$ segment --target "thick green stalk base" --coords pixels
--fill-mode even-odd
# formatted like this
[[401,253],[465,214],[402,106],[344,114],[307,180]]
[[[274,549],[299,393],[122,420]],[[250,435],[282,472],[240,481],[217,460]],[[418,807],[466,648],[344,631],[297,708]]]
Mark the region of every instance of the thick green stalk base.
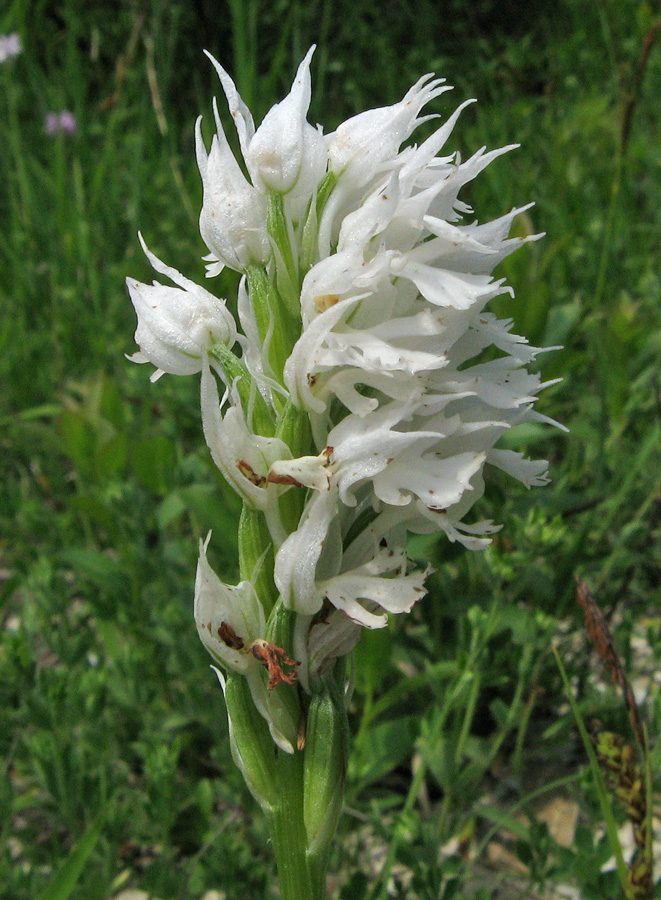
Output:
[[304,754],[300,750],[292,755],[279,752],[276,762],[277,808],[266,814],[277,864],[280,890],[282,900],[326,900],[325,871],[318,871],[318,866],[307,858],[307,840],[303,812],[303,792]]

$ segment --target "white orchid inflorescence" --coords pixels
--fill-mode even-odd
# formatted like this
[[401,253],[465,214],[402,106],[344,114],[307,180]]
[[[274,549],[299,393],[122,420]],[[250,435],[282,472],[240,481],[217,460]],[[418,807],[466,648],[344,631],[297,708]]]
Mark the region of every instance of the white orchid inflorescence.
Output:
[[[335,664],[355,647],[362,629],[383,627],[389,614],[408,612],[424,593],[425,571],[411,570],[406,555],[406,535],[440,532],[474,550],[486,546],[497,527],[490,521],[466,521],[483,492],[485,467],[496,466],[528,486],[546,484],[548,464],[496,446],[501,435],[520,423],[546,419],[532,408],[542,384],[526,367],[539,352],[486,309],[490,300],[511,290],[491,275],[495,266],[521,244],[539,237],[507,238],[514,218],[525,206],[484,225],[467,219],[473,211],[457,197],[461,188],[510,147],[478,152],[462,163],[456,151],[441,155],[464,104],[420,145],[406,144],[418,125],[435,117],[421,114],[424,107],[449,89],[442,80],[424,75],[396,105],[355,115],[328,136],[308,123],[312,48],[300,65],[289,96],[271,109],[258,129],[230,77],[213,58],[237,129],[243,164],[233,155],[214,104],[216,132],[207,150],[198,119],[195,145],[204,191],[199,230],[208,248],[208,276],[216,276],[225,266],[240,273],[236,322],[224,303],[145,251],[155,270],[177,286],[127,282],[138,317],[136,361],[154,363],[157,375],[200,373],[203,429],[214,462],[245,503],[240,528],[241,584],[228,587],[213,573],[202,544],[195,593],[195,617],[202,641],[224,671],[245,677],[255,704],[277,746],[290,754],[303,744],[301,705]],[[286,691],[295,679],[303,691]]]

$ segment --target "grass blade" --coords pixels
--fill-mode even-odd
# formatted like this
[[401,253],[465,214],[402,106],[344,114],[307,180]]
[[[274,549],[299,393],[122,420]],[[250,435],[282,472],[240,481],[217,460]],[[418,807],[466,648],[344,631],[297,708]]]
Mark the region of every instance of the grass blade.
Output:
[[625,896],[628,890],[628,873],[617,831],[617,827],[611,807],[609,795],[594,748],[578,705],[573,695],[569,679],[556,647],[552,646],[553,651],[565,688],[589,761],[590,767],[595,783],[602,812],[604,818],[609,842],[615,858],[618,876]]
[[75,886],[87,861],[98,841],[100,836],[105,815],[105,810],[102,810],[80,839],[71,852],[68,858],[59,869],[54,879],[45,890],[39,895],[38,900],[67,900]]

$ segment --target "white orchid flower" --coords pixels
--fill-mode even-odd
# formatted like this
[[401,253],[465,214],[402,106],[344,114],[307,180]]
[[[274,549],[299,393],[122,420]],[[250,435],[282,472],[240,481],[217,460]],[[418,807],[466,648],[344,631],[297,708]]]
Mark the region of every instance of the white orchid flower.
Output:
[[[427,571],[406,572],[407,561],[401,541],[404,533],[400,524],[413,516],[398,509],[383,513],[343,552],[341,533],[342,504],[336,490],[316,494],[309,502],[298,530],[291,535],[278,551],[275,566],[275,579],[286,605],[301,615],[310,617],[322,612],[324,601],[343,613],[350,621],[371,628],[381,628],[387,623],[387,613],[406,613],[425,593],[423,586]],[[318,669],[326,658],[324,654],[334,643],[352,640],[352,629],[346,635],[343,618],[323,615],[313,623],[311,633],[319,640],[323,632],[325,650],[318,646],[308,657],[308,663]],[[344,636],[335,638],[332,633],[332,621]],[[320,620],[327,626],[321,632],[313,629]]]
[[338,491],[322,491],[313,495],[307,505],[298,529],[288,536],[276,555],[274,571],[274,579],[286,607],[302,615],[313,616],[321,609],[323,601],[317,586],[317,571],[322,553],[325,548],[327,559],[335,566],[339,566],[338,551],[342,550],[339,544],[337,527],[331,529],[331,524],[338,514]]
[[428,74],[419,79],[400,101],[392,106],[367,111],[354,116],[339,126],[335,133],[328,136],[328,153],[331,170],[355,187],[364,186],[385,164],[394,158],[400,146],[427,117],[419,117],[419,113],[425,105],[452,88],[444,84],[444,79],[436,79]]
[[276,460],[291,457],[291,452],[285,443],[277,438],[269,438],[253,434],[249,431],[237,393],[232,391],[232,404],[223,416],[216,380],[205,357],[202,364],[201,396],[202,421],[205,438],[214,461],[226,479],[251,507],[263,510],[273,510],[277,503],[277,485],[268,482],[266,477],[270,467]]
[[[278,649],[265,640],[266,622],[263,608],[252,583],[245,581],[233,586],[222,583],[208,562],[206,553],[211,534],[201,543],[195,584],[194,617],[201,641],[213,658],[225,668],[243,674],[248,682],[255,705],[267,722],[275,743],[290,754],[296,739],[297,725],[276,693],[270,691],[264,675],[264,668],[268,663],[286,666],[289,661],[278,660]],[[270,668],[267,675],[272,679],[272,673]],[[281,672],[286,680],[288,674]]]
[[254,641],[263,638],[266,632],[266,620],[263,607],[252,584],[246,581],[234,586],[223,583],[212,569],[207,558],[207,550],[211,535],[210,533],[204,542],[200,542],[200,549],[195,586],[194,617],[200,638],[211,655],[224,667],[244,674],[259,663],[249,651]]
[[[363,565],[319,583],[318,587],[323,596],[338,610],[342,611],[352,621],[368,628],[381,628],[387,624],[387,613],[398,614],[407,612],[425,595],[424,582],[428,572],[419,570],[409,574],[405,573],[406,559],[403,547],[396,550],[384,548]],[[372,611],[375,604],[378,611]]]

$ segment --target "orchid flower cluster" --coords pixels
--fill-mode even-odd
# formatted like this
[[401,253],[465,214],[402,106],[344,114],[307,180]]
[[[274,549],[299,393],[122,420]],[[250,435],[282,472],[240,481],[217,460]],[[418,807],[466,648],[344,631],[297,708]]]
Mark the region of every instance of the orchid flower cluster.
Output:
[[216,466],[244,501],[239,533],[241,582],[224,585],[207,560],[208,537],[201,545],[195,588],[194,614],[201,640],[222,670],[235,756],[255,795],[266,809],[274,799],[267,775],[246,759],[246,701],[254,704],[249,727],[267,727],[276,752],[293,755],[314,740],[312,703],[324,685],[335,679],[334,708],[346,703],[344,660],[356,646],[363,628],[382,628],[390,615],[408,612],[423,595],[426,570],[412,569],[406,555],[406,535],[441,533],[473,550],[484,547],[497,527],[490,521],[466,521],[483,492],[485,467],[496,466],[528,486],[547,483],[547,464],[496,446],[501,435],[520,423],[546,420],[532,406],[543,383],[526,368],[539,352],[486,308],[490,300],[511,290],[491,275],[495,266],[521,244],[541,236],[507,237],[521,207],[483,225],[469,219],[473,210],[458,198],[461,188],[514,145],[488,152],[483,148],[466,160],[444,149],[465,103],[418,145],[408,143],[415,129],[436,117],[421,111],[450,88],[440,79],[424,75],[397,104],[353,116],[328,135],[308,122],[313,47],[300,64],[289,95],[269,111],[257,129],[229,74],[212,58],[236,127],[242,160],[232,153],[215,103],[215,133],[208,148],[196,123],[196,153],[204,191],[200,222],[209,279],[228,268],[240,274],[235,318],[225,302],[159,260],[142,244],[153,269],[174,284],[127,282],[138,320],[135,361],[156,365],[154,376],[200,374],[203,433]]

